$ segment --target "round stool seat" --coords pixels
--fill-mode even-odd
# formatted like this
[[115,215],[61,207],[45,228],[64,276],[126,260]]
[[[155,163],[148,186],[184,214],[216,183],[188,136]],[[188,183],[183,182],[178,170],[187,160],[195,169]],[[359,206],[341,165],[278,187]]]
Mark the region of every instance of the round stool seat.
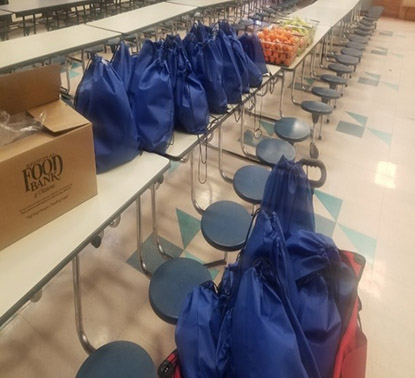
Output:
[[340,76],[327,74],[322,74],[320,77],[321,80],[330,84],[339,85],[345,85],[347,82],[348,81],[344,78]]
[[212,279],[210,274],[207,268],[196,260],[187,258],[175,258],[165,262],[157,268],[151,278],[149,289],[149,297],[150,303],[155,313],[163,320],[171,324],[176,324],[184,301],[188,294],[195,287],[203,283]]
[[215,248],[224,251],[235,251],[239,250],[244,246],[251,221],[251,216],[245,208],[239,204],[231,201],[219,201],[210,205],[203,213],[201,221],[201,230],[203,235],[207,242]]
[[365,50],[365,45],[361,43],[357,42],[350,42],[350,41],[345,44],[346,48],[350,48],[355,49],[361,51]]
[[249,19],[256,21],[262,20],[261,19],[261,17],[259,15],[255,14],[256,15],[249,16],[248,15]]
[[100,46],[93,46],[85,49],[84,51],[88,54],[94,54],[99,53],[104,51],[104,50],[103,46],[99,45]]
[[367,25],[359,23],[357,27],[357,29],[359,29],[365,31],[373,32],[375,28],[375,26],[373,25]]
[[115,38],[108,40],[106,43],[107,45],[112,46],[117,46],[120,42],[120,38]]
[[266,138],[259,143],[256,148],[256,156],[261,162],[271,166],[273,166],[279,162],[282,156],[289,160],[294,160],[295,156],[295,149],[291,144],[286,141],[272,138]]
[[360,50],[346,47],[345,47],[341,49],[341,54],[351,56],[359,59],[360,58],[362,57],[362,53]]
[[359,60],[353,56],[340,54],[341,55],[336,55],[335,58],[338,63],[348,66],[354,66],[358,64],[359,62]]
[[269,15],[275,14],[275,10],[270,7],[266,8],[265,9],[264,7],[263,12],[265,12]]
[[378,18],[376,17],[369,16],[365,16],[362,20],[363,21],[375,23],[373,22],[377,22]]
[[349,37],[349,41],[353,42],[357,42],[361,43],[366,44],[368,43],[369,39],[368,37],[358,36],[360,35],[352,35]]
[[310,135],[311,131],[309,125],[304,121],[300,119],[292,117],[285,117],[275,122],[274,129],[275,132],[278,137],[290,143],[294,143],[301,142],[307,139]]
[[313,114],[323,115],[327,115],[331,114],[333,110],[331,106],[322,102],[314,101],[303,101],[301,104],[301,108],[306,111]]
[[269,8],[271,8],[276,11],[279,11],[283,9],[283,6],[279,4],[273,4],[269,6],[271,7]]
[[341,97],[341,94],[338,92],[336,90],[324,87],[313,87],[311,91],[313,94],[318,96],[322,98],[323,99],[331,100],[332,99],[337,99]]
[[373,20],[363,19],[359,21],[358,25],[373,26],[375,27],[375,21]]
[[82,365],[75,378],[129,378],[133,377],[148,378],[156,378],[156,369],[148,353],[142,348],[136,344],[126,341],[115,341],[102,346],[89,356]]
[[239,24],[245,27],[251,26],[253,25],[253,21],[251,20],[245,19],[241,19],[239,22]]
[[332,63],[328,65],[328,67],[329,69],[339,74],[345,74],[352,73],[353,71],[353,67],[338,63]]
[[233,29],[237,30],[235,31],[240,31],[244,29],[245,27],[244,25],[238,24],[235,24],[231,25]]
[[360,36],[370,36],[372,33],[369,31],[367,31],[359,29],[355,29],[353,32],[353,34]]
[[233,181],[233,186],[236,193],[244,200],[248,202],[253,204],[257,204],[261,203],[263,196],[266,182],[269,176],[269,171],[265,168],[261,166],[255,165],[251,165],[249,166],[245,166],[237,170],[234,176]]
[[255,14],[262,18],[268,17],[268,13],[264,12],[258,12]]
[[136,41],[137,36],[134,34],[129,34],[124,36],[124,40],[128,41],[129,42],[135,43]]

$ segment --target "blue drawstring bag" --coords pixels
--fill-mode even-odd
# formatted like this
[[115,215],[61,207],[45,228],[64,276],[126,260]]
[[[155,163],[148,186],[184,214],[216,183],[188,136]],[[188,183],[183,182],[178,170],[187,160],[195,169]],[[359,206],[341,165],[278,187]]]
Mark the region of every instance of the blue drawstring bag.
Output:
[[128,91],[133,67],[133,63],[129,48],[124,41],[121,41],[112,58],[111,63],[114,70],[120,77],[124,84],[126,91]]
[[143,149],[149,152],[155,152],[164,154],[172,138],[174,123],[174,105],[172,84],[162,44],[155,44],[147,43],[149,54],[153,59],[149,61],[149,57],[141,50],[136,59],[134,70],[130,84],[130,102],[138,134],[143,144]]
[[214,39],[211,28],[200,25],[193,27],[191,31],[187,34],[183,41],[187,54],[192,66],[193,71],[198,79],[202,84],[205,90],[209,107],[209,111],[216,114],[222,114],[227,112],[227,99],[223,84],[223,60],[219,49]]
[[242,275],[232,316],[231,355],[231,376],[241,378],[319,378],[320,376],[312,354],[304,334],[286,295],[284,286],[280,281],[274,265],[268,259],[260,258]]
[[174,100],[174,124],[176,129],[192,134],[201,134],[206,133],[209,120],[209,109],[205,90],[202,85],[193,72],[192,67],[188,59],[182,42],[179,36],[167,36],[166,41],[168,45],[167,61],[173,86]]
[[131,160],[139,154],[141,146],[130,107],[127,94],[122,80],[109,63],[100,57],[94,56],[78,87],[75,99],[75,109],[92,123],[97,172],[101,173]]
[[282,157],[280,161],[273,167],[266,184],[261,207],[270,211],[274,211],[278,214],[279,218],[285,238],[287,238],[296,231],[301,230],[315,231],[315,223],[311,188],[307,177],[300,164]]
[[[249,93],[250,85],[250,72],[248,66],[247,57],[239,40],[233,28],[229,24],[226,20],[219,21],[219,28],[225,33],[229,40],[233,51],[238,71],[241,78],[242,93]],[[253,87],[258,87],[262,82],[262,75],[258,68],[253,64],[254,68],[252,72],[252,81]]]
[[223,83],[227,99],[228,104],[236,104],[240,102],[242,94],[242,81],[231,43],[229,39],[226,35],[223,30],[219,29],[217,32],[215,41],[216,41],[218,45],[221,52],[222,57],[223,61]]
[[287,247],[292,265],[298,290],[299,306],[297,310],[297,316],[314,356],[322,378],[332,377],[335,360],[341,336],[342,322],[337,304],[340,299],[339,286],[339,278],[341,270],[341,262],[339,252],[333,240],[321,234],[307,231],[297,231],[287,241]]
[[244,50],[247,55],[251,60],[258,68],[262,74],[266,74],[268,72],[263,51],[262,46],[259,39],[255,34],[249,35],[245,32],[239,39],[242,45]]

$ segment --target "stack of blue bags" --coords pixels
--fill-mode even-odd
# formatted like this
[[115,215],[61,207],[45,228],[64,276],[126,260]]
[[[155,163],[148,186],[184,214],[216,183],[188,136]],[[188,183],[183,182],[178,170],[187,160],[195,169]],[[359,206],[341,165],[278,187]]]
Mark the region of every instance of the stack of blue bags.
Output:
[[199,23],[194,25],[184,40],[178,36],[167,36],[165,40],[154,42],[146,40],[138,55],[131,56],[128,46],[121,42],[110,63],[98,56],[93,56],[78,88],[75,99],[75,109],[92,122],[93,126],[97,171],[103,172],[131,160],[142,150],[164,154],[172,139],[174,128],[192,134],[206,134],[210,113],[221,114],[226,113],[228,104],[236,104],[240,102],[242,94],[249,92],[249,88],[261,85],[264,66],[263,56],[256,54],[253,62],[249,56],[250,51],[257,51],[253,46],[262,47],[255,37],[238,39],[234,31],[226,21],[222,21],[212,28]]
[[190,293],[183,307],[176,329],[176,341],[183,378],[307,378],[333,378],[336,356],[342,336],[348,323],[357,288],[357,279],[352,269],[343,259],[332,239],[315,232],[312,192],[307,178],[300,164],[283,158],[273,169],[268,179],[261,207],[254,220],[249,237],[236,263],[226,267],[219,287],[208,281]]

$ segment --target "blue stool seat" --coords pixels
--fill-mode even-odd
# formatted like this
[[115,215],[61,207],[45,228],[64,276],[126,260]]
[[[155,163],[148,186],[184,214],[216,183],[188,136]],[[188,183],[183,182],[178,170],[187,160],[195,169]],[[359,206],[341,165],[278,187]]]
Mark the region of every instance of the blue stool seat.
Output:
[[325,102],[324,100],[326,100],[337,99],[341,97],[341,94],[338,92],[336,90],[324,87],[313,87],[311,91],[314,95],[321,97],[323,100],[323,102]]
[[344,78],[340,76],[327,74],[322,74],[320,77],[320,79],[324,82],[329,83],[331,88],[333,89],[338,85],[345,85],[347,82],[348,81]]
[[262,19],[261,18],[258,14],[254,14],[256,15],[248,16],[249,18],[250,19],[254,21],[258,21]]
[[337,73],[338,74],[342,74],[340,75],[351,73],[353,72],[353,67],[351,66],[347,66],[343,64],[337,63],[332,63],[328,65],[328,67],[329,69]]
[[354,42],[362,43],[363,44],[367,44],[369,40],[369,38],[365,36],[354,35],[350,35],[352,36],[349,36],[349,41]]
[[156,378],[156,369],[150,357],[146,351],[136,344],[126,341],[115,341],[102,346],[89,356],[82,365],[75,378],[129,378],[133,377],[148,378]]
[[101,52],[105,51],[104,50],[103,46],[99,45],[100,46],[95,46],[89,47],[84,50],[87,54],[95,54]]
[[372,33],[369,31],[367,31],[359,29],[355,29],[353,32],[354,35],[366,37],[366,36],[370,36]]
[[374,20],[366,19],[365,20],[364,18],[359,21],[358,25],[373,26],[375,27],[376,24]]
[[301,142],[309,138],[311,131],[309,125],[304,121],[300,119],[292,117],[284,117],[279,120],[275,122],[274,129],[277,136],[281,139],[287,141],[292,144],[294,143]]
[[184,301],[189,292],[195,287],[211,279],[211,275],[206,267],[193,259],[185,258],[175,258],[165,262],[157,268],[151,278],[149,289],[149,297],[150,303],[155,313],[163,320],[171,324],[176,324]]
[[234,176],[233,181],[233,186],[235,191],[239,197],[246,201],[255,205],[260,204],[262,200],[266,182],[269,176],[269,171],[262,166],[254,165],[245,166],[237,170]]
[[310,113],[312,113],[313,117],[315,115],[321,116],[319,115],[328,115],[332,113],[333,109],[331,106],[322,102],[314,101],[303,101],[301,104],[301,108],[306,111]]
[[275,10],[270,7],[266,8],[265,9],[264,7],[263,12],[265,12],[269,15],[275,14],[276,13]]
[[373,25],[367,25],[360,23],[359,23],[357,27],[359,29],[365,31],[373,32],[375,28],[376,27],[372,24]]
[[296,154],[295,149],[291,144],[286,141],[272,138],[266,138],[259,143],[256,147],[256,155],[259,161],[270,166],[273,166],[279,162],[282,156],[289,160],[294,160]]
[[120,42],[120,38],[115,38],[108,40],[106,43],[107,45],[112,46],[117,46]]
[[268,13],[264,12],[258,12],[255,14],[262,18],[268,17]]
[[361,51],[365,50],[365,45],[361,43],[357,42],[350,42],[350,41],[345,44],[346,48],[350,48],[355,49]]
[[253,25],[253,21],[252,20],[242,19],[239,22],[239,24],[245,27],[251,26]]
[[207,242],[215,248],[224,251],[235,251],[239,250],[244,246],[251,221],[251,216],[243,206],[237,203],[230,201],[219,201],[210,205],[204,212],[201,219],[201,230],[203,235]]
[[348,66],[356,66],[359,62],[359,60],[355,57],[354,56],[339,54],[341,55],[336,55],[335,58],[338,63]]
[[362,56],[362,51],[361,51],[357,49],[345,47],[341,49],[341,54],[346,55],[347,55],[360,59]]

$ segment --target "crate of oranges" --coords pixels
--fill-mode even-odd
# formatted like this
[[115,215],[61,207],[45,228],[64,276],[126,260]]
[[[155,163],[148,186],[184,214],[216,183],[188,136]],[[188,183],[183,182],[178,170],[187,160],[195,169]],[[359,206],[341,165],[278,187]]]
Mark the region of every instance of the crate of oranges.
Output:
[[291,31],[280,27],[270,26],[272,27],[265,28],[257,34],[263,48],[266,63],[288,66],[291,65],[296,56],[299,45],[299,38],[294,35]]

